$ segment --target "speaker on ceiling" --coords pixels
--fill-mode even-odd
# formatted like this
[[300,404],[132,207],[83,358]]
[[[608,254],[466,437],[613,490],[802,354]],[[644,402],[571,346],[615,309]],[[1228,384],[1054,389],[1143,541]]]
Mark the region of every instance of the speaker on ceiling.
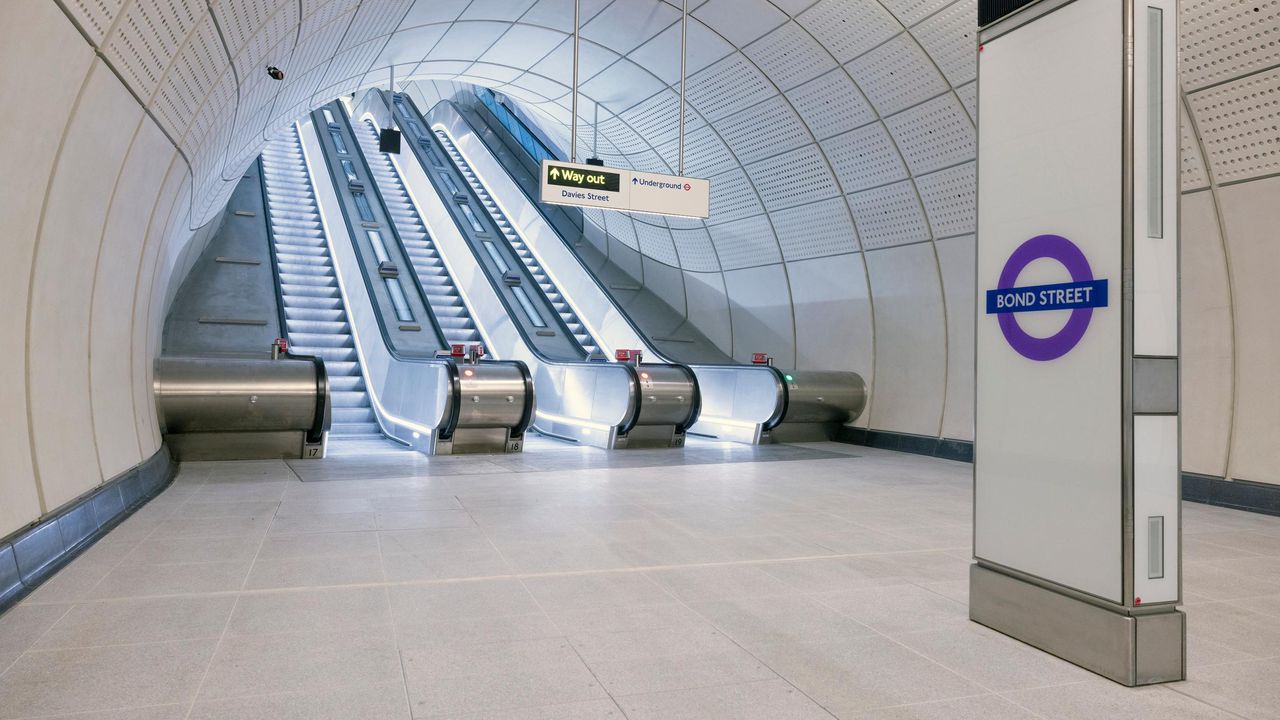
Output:
[[379,151],[385,153],[399,154],[401,146],[401,132],[398,130],[385,128],[380,130],[379,141]]

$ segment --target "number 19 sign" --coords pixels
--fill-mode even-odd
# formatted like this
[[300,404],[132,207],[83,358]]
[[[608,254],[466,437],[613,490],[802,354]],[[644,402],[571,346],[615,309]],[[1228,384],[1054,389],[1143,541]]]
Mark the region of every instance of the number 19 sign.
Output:
[[625,211],[698,218],[709,218],[709,181],[705,179],[666,175],[586,164],[555,162],[544,160],[541,169],[540,200],[545,203],[603,208]]

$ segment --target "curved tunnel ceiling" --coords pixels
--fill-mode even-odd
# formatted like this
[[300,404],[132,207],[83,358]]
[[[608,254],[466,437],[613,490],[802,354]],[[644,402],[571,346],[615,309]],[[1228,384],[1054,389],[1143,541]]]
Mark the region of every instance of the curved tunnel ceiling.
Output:
[[[652,218],[610,223],[609,231],[655,260],[693,272],[714,272],[962,236],[973,233],[976,75],[973,53],[976,0],[691,0],[688,51],[686,173],[713,178],[712,217],[708,224]],[[396,80],[457,80],[492,87],[532,108],[563,147],[567,145],[572,57],[573,0],[62,0],[67,12],[184,155],[193,175],[193,223],[204,223],[221,208],[243,170],[272,135],[310,109],[343,93]],[[592,150],[611,163],[659,172],[676,171],[680,11],[676,0],[582,0],[580,154]],[[1183,77],[1190,88],[1210,85],[1276,60],[1264,52],[1242,57],[1232,47],[1276,19],[1275,2],[1210,1],[1183,3]],[[1239,148],[1208,148],[1224,179],[1261,169],[1240,163]],[[1207,182],[1204,167],[1189,133],[1183,168],[1188,187]],[[271,81],[261,69],[268,64],[286,69],[285,82]]]
[[[688,319],[739,358],[763,348],[802,368],[837,363],[863,373],[874,389],[868,423],[888,429],[958,438],[971,435],[975,110],[974,28],[977,0],[690,0],[686,173],[712,179],[712,218],[705,222],[598,213],[593,216],[614,238],[673,271],[643,279],[657,292],[682,297]],[[456,82],[489,86],[515,99],[556,141],[567,144],[573,0],[56,0],[180,152],[191,171],[191,228],[214,218],[267,138],[332,97],[396,80],[431,98],[457,92]],[[1183,0],[1180,23],[1184,192],[1217,187],[1280,173],[1276,99],[1280,92],[1280,0]],[[582,0],[580,152],[598,144],[599,155],[611,163],[667,173],[676,169],[679,0]],[[283,83],[266,76],[267,64],[285,69]]]

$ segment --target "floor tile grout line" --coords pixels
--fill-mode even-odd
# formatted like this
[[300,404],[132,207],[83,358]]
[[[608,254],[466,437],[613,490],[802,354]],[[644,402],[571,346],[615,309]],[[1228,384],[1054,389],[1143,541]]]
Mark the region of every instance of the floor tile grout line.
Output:
[[[269,534],[264,533],[252,560],[248,565],[241,583],[240,591],[235,594],[235,599],[224,623],[222,632],[215,643],[209,659],[193,694],[184,719],[189,720],[200,699],[200,695],[222,645],[229,633],[240,600],[256,565],[262,549]],[[272,523],[277,515],[273,512],[272,516]]]
[[[988,694],[998,694],[997,690],[968,675],[952,669],[935,659],[903,643],[895,637],[872,626],[863,624],[855,618],[835,607],[823,601],[821,597],[810,595],[813,600],[842,616],[865,626],[875,634],[924,660],[948,673],[971,683],[975,686],[986,690]],[[908,582],[912,585],[916,586],[915,582]]]
[[407,720],[413,720],[413,708],[404,656],[404,649],[400,643],[398,622],[392,604],[390,594],[390,584],[386,582],[387,576],[385,562],[382,547],[382,539],[379,531],[377,538],[379,563],[384,581],[381,585],[391,627],[400,673],[400,677],[408,716]]
[[711,618],[700,612],[683,599],[677,596],[667,587],[657,582],[662,589],[678,603],[708,623],[720,634],[771,672],[778,678],[790,686],[816,706],[820,708],[835,720],[839,720],[838,715],[825,705],[819,702],[781,673],[776,670],[763,659],[743,646],[724,629]]

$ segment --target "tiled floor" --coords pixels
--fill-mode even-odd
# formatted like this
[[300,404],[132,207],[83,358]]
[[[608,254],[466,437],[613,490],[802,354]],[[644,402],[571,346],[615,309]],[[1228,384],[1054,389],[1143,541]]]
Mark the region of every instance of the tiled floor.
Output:
[[543,443],[519,457],[347,456],[317,463],[254,462],[184,464],[174,485],[0,620],[0,718],[320,720],[455,718],[518,720],[705,720],[1049,718],[1280,718],[1280,519],[1194,505],[1185,505],[1190,681],[1166,686],[1127,690],[965,620],[970,511],[969,465],[833,444],[755,450],[700,442],[683,453],[648,451],[609,453]]

